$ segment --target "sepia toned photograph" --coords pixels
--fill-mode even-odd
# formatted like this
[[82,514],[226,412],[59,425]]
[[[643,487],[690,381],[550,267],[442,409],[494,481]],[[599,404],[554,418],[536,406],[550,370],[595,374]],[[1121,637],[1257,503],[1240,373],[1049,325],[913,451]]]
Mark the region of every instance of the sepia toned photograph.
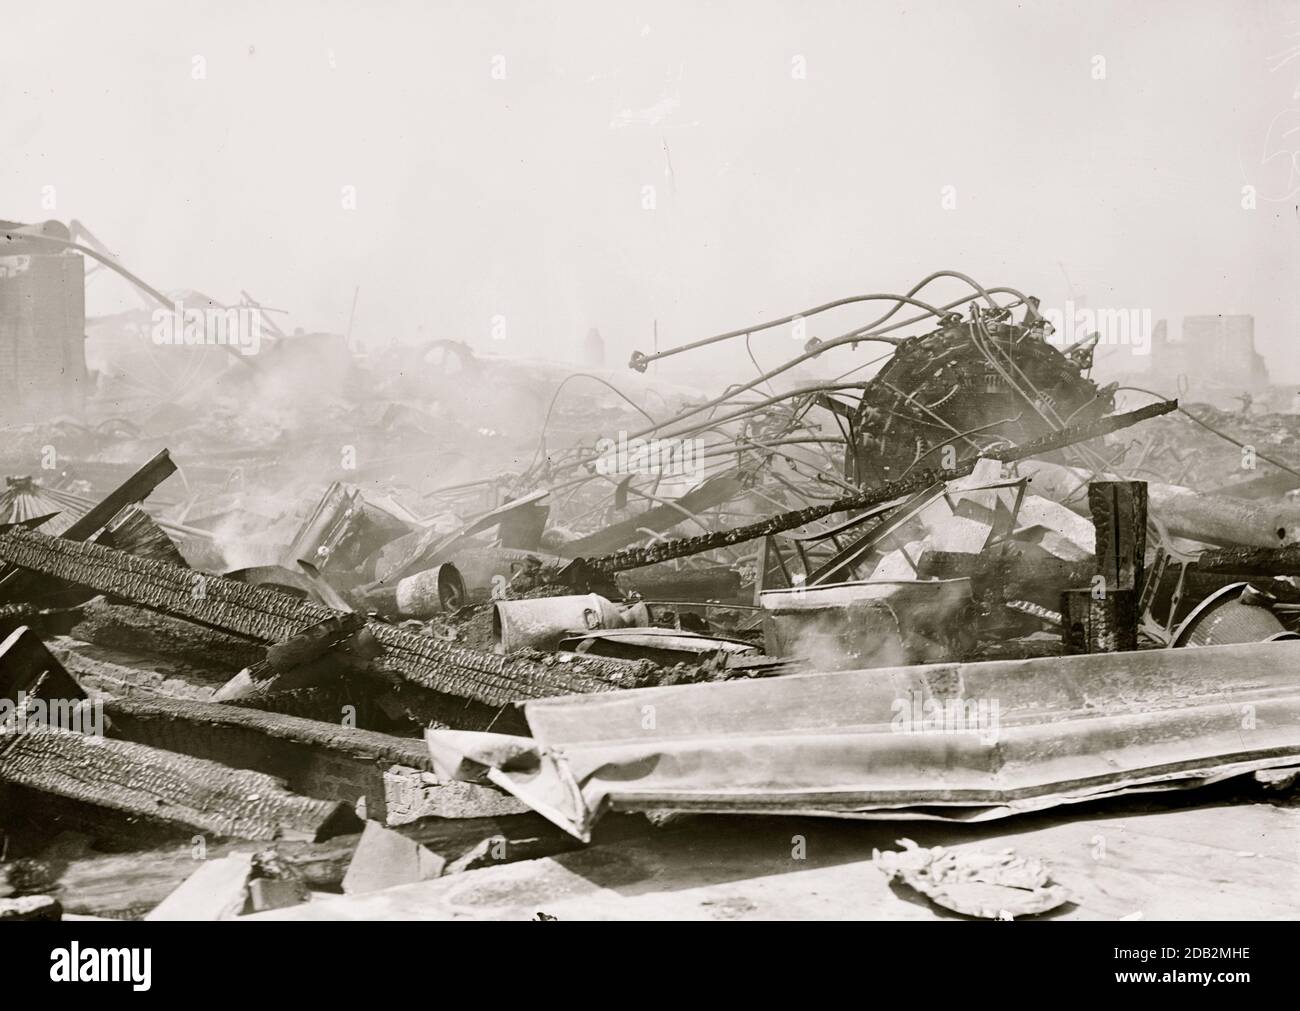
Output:
[[35,977],[165,992],[166,946],[198,924],[403,921],[870,921],[880,924],[1018,922],[1054,958],[1066,923],[1110,923],[1086,965],[1106,983],[1249,984],[1264,968],[1243,927],[1300,915],[1300,0],[656,0],[0,1],[0,659],[0,921],[40,921]]

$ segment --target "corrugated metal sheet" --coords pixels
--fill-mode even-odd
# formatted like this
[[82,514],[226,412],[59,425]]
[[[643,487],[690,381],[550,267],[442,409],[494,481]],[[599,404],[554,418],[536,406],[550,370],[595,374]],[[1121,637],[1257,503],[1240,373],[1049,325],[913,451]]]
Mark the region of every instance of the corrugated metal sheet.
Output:
[[89,509],[86,500],[68,493],[45,488],[28,477],[11,477],[6,479],[6,486],[0,494],[0,525],[26,522],[44,516],[52,517],[35,527],[42,532],[58,537],[78,518]]
[[429,731],[430,747],[442,768],[453,769],[459,756],[487,767],[487,777],[584,841],[603,810],[686,810],[981,821],[1126,792],[1182,788],[1266,767],[1300,764],[1300,645],[1281,642],[1011,661],[875,669],[633,690],[528,702],[524,709],[535,740],[515,739],[510,763],[496,761],[502,744],[498,736]]

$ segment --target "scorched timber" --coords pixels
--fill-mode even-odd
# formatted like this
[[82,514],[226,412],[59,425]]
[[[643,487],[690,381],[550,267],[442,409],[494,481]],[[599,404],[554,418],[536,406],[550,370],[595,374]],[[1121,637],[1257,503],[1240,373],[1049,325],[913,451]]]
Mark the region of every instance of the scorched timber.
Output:
[[[162,562],[139,558],[98,544],[73,542],[13,527],[0,535],[0,561],[75,583],[144,607],[267,644],[281,641],[341,612],[266,588],[253,586]],[[427,689],[496,706],[523,699],[605,691],[633,685],[627,664],[587,659],[548,666],[521,657],[505,657],[466,649],[378,622],[369,622],[367,626],[386,651],[379,664],[389,673]]]
[[353,802],[363,795],[382,805],[384,794],[384,769],[395,765],[430,771],[433,767],[425,742],[324,722],[226,705],[158,697],[108,700],[103,703],[113,737],[283,778],[291,789],[306,796]]
[[290,793],[273,777],[122,741],[55,730],[27,729],[0,735],[0,783],[7,783],[155,821],[166,822],[228,838],[271,840],[280,838],[321,839],[350,830],[356,819],[342,803],[307,798]]
[[[106,524],[122,509],[143,500],[177,469],[165,448],[157,454],[87,512],[72,523],[60,536],[74,542],[84,541]],[[21,598],[29,583],[17,573],[11,570],[0,575],[0,600],[7,601]]]

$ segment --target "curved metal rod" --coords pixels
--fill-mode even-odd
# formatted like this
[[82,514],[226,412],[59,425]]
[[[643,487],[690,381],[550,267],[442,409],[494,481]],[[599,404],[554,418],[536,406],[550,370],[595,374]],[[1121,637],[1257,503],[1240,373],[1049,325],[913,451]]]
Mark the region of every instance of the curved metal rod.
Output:
[[927,311],[927,315],[939,315],[941,310],[908,296],[891,293],[873,293],[839,299],[777,319],[710,337],[649,355],[635,350],[629,364],[632,369],[643,373],[649,364],[660,359],[775,327],[846,305],[871,301],[890,301],[915,305]]
[[[663,427],[670,425],[717,406],[735,395],[753,389],[762,383],[808,360],[836,347],[870,341],[878,341],[895,345],[902,342],[903,338],[890,338],[882,336],[886,332],[904,327],[923,320],[935,313],[928,313],[870,331],[857,330],[830,340],[817,343],[803,353],[748,382],[731,386],[720,396],[682,412],[674,418],[663,421],[658,426],[646,429],[628,437],[643,437]],[[995,293],[1011,294],[1022,300],[1026,297],[1014,289],[1000,287],[981,291],[989,296]],[[966,297],[954,301],[943,307],[945,311],[965,303]]]
[[[842,298],[777,319],[705,338],[649,355],[638,351],[634,352],[630,364],[634,370],[643,371],[652,362],[674,355],[788,323],[846,305],[872,301],[891,301],[896,304],[890,311],[877,319],[858,328],[859,331],[869,330],[888,320],[906,304],[913,304],[928,311],[917,320],[940,315],[943,311],[965,302],[965,296],[944,307],[936,308],[914,298],[917,292],[938,278],[949,277],[965,282],[988,302],[990,308],[999,308],[990,295],[995,289],[986,290],[966,274],[957,271],[941,270],[932,273],[913,286],[906,294],[876,293]],[[1011,291],[1023,300],[1024,295]]]
[[[824,383],[795,388],[784,393],[774,395],[752,404],[745,404],[739,409],[730,413],[710,418],[707,424],[696,425],[666,434],[664,438],[682,438],[703,429],[726,423],[757,412],[776,403],[810,393],[829,392],[845,389],[865,389],[868,384],[861,382],[854,383]],[[642,437],[642,433],[634,436],[630,435],[628,439]]]

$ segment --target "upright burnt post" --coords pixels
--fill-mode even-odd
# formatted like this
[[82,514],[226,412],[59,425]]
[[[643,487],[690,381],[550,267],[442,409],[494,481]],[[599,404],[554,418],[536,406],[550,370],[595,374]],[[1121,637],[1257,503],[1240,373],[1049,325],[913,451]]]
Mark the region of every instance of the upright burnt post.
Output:
[[1096,549],[1097,573],[1105,577],[1107,589],[1132,589],[1140,592],[1144,578],[1144,560],[1146,544],[1147,484],[1139,481],[1095,481],[1089,484],[1089,506],[1096,531]]
[[1089,484],[1089,505],[1096,533],[1096,572],[1091,587],[1067,590],[1062,596],[1063,641],[1066,653],[1114,652],[1137,649],[1138,602],[1144,579],[1144,562],[1146,543],[1147,487],[1144,481],[1096,481]]

